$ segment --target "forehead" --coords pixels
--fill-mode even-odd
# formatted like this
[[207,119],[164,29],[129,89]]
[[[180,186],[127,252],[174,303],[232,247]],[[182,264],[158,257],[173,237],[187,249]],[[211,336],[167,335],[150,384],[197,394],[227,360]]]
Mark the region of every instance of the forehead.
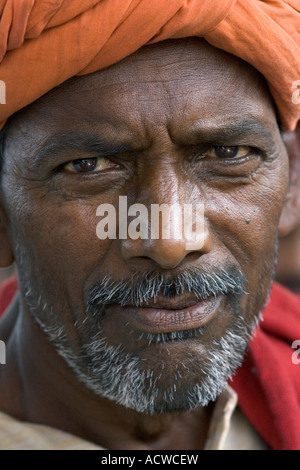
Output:
[[21,123],[23,137],[27,127],[31,129],[31,133],[47,134],[68,128],[79,128],[83,125],[94,128],[98,124],[108,129],[115,128],[121,129],[130,134],[147,135],[161,126],[167,126],[171,133],[177,134],[181,132],[182,126],[192,126],[196,120],[198,126],[223,125],[225,120],[234,121],[246,117],[254,118],[272,127],[276,127],[276,115],[272,99],[262,76],[251,66],[241,60],[211,46],[201,39],[191,38],[185,40],[167,41],[154,45],[144,47],[124,60],[108,68],[87,76],[75,77],[45,95],[20,113],[13,124]]

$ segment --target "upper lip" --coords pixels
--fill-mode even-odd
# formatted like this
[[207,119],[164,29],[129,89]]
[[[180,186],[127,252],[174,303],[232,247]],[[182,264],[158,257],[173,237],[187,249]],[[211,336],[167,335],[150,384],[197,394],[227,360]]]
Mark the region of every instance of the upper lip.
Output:
[[[193,306],[199,303],[202,299],[190,295],[185,298],[180,296],[169,299],[163,299],[158,297],[156,300],[150,299],[147,303],[143,303],[138,306],[138,308],[151,308],[165,310],[182,310],[189,307]],[[132,307],[137,308],[133,305],[126,305],[126,307]]]

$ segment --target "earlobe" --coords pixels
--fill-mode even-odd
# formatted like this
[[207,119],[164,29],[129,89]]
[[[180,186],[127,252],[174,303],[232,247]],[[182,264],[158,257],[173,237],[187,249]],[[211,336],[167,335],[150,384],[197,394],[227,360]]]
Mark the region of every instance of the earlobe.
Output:
[[4,268],[10,266],[14,261],[14,256],[7,232],[4,222],[3,223],[4,218],[0,206],[0,268]]
[[290,176],[289,190],[288,191],[285,203],[281,216],[279,224],[279,236],[284,237],[293,231],[296,227],[300,225],[300,123],[299,122],[296,130],[291,132],[285,132],[283,137],[287,150],[289,156]]

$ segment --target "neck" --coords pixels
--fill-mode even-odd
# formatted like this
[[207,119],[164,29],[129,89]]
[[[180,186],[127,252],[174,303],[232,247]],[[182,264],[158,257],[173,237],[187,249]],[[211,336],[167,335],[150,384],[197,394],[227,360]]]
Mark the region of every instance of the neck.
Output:
[[211,407],[201,408],[192,411],[168,413],[157,415],[150,415],[134,411],[97,396],[78,381],[73,372],[55,350],[28,312],[16,301],[0,324],[0,338],[5,338],[7,346],[6,365],[0,368],[0,410],[20,420],[46,425],[62,430],[97,444],[107,449],[201,449],[204,444],[208,429]]

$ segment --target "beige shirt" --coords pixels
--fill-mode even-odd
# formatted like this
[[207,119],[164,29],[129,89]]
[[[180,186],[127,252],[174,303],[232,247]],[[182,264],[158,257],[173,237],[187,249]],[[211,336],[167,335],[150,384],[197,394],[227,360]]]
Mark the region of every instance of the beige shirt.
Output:
[[[208,436],[205,446],[205,450],[263,450],[268,449],[266,445],[248,421],[237,405],[237,394],[228,386],[224,392],[220,395],[215,404],[210,424]],[[47,426],[34,424],[25,422],[21,422],[3,413],[0,413],[0,450],[104,450],[104,448],[82,439],[59,430]]]

